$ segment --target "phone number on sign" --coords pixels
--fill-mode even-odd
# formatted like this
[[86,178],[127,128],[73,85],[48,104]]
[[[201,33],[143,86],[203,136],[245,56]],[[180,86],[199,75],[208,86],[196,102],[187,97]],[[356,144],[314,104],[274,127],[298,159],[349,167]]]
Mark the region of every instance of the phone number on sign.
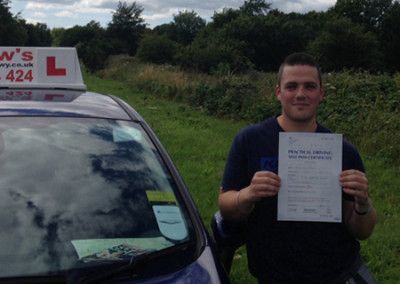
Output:
[[11,82],[32,82],[33,80],[33,75],[32,70],[22,70],[18,69],[20,70],[11,70],[5,75],[5,79],[1,78],[0,76],[0,80],[3,80]]

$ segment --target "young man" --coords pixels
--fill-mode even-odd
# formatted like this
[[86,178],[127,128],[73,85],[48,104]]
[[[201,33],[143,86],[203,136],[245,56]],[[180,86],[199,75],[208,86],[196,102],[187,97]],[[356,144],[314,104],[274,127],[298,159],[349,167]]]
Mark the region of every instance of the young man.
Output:
[[375,283],[361,259],[359,252],[360,248],[358,240],[367,239],[371,234],[376,222],[376,213],[371,203],[368,193],[368,182],[361,159],[355,147],[344,139],[343,144],[343,158],[342,171],[339,178],[342,187],[343,213],[343,223],[277,221],[277,195],[280,188],[280,178],[277,173],[278,161],[279,132],[310,132],[329,133],[330,131],[317,123],[317,109],[324,96],[324,91],[322,87],[320,70],[312,57],[303,53],[295,53],[287,57],[280,67],[278,75],[278,84],[275,91],[276,97],[280,101],[282,109],[281,115],[270,118],[258,124],[247,127],[236,136],[230,151],[224,173],[219,200],[220,211],[224,220],[231,222],[245,222],[246,239],[249,267],[251,273],[262,283],[358,283],[359,279],[364,279],[362,283]]

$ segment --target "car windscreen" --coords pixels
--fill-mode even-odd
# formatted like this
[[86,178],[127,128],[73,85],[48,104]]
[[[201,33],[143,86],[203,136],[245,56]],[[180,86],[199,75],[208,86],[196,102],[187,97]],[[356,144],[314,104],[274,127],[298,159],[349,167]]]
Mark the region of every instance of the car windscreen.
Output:
[[1,117],[0,122],[0,206],[2,213],[0,217],[0,277],[9,277],[50,274],[84,265],[93,267],[99,264],[132,259],[136,256],[159,251],[194,240],[193,226],[183,205],[172,177],[151,141],[138,123],[126,121],[86,118],[36,117]]

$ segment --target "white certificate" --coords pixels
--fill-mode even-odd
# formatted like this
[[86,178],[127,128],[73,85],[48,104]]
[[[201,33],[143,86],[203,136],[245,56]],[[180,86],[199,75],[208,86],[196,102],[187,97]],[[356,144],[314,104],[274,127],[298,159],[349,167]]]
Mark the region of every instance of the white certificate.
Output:
[[339,180],[339,176],[342,169],[342,134],[320,133],[313,133],[281,132],[279,135],[279,160],[278,173],[281,179],[281,186],[278,195],[278,214],[277,219],[283,221],[303,221],[326,222],[342,222],[342,192]]

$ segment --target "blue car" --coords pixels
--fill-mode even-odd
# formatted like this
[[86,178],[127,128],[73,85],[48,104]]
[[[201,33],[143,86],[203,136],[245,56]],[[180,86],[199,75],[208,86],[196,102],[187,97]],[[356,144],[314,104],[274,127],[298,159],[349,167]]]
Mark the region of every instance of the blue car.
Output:
[[0,281],[31,283],[229,283],[226,273],[218,261],[212,243],[189,193],[171,160],[154,133],[140,115],[130,106],[119,98],[85,91],[75,49],[8,47],[0,49],[0,205],[2,213],[0,217]]

